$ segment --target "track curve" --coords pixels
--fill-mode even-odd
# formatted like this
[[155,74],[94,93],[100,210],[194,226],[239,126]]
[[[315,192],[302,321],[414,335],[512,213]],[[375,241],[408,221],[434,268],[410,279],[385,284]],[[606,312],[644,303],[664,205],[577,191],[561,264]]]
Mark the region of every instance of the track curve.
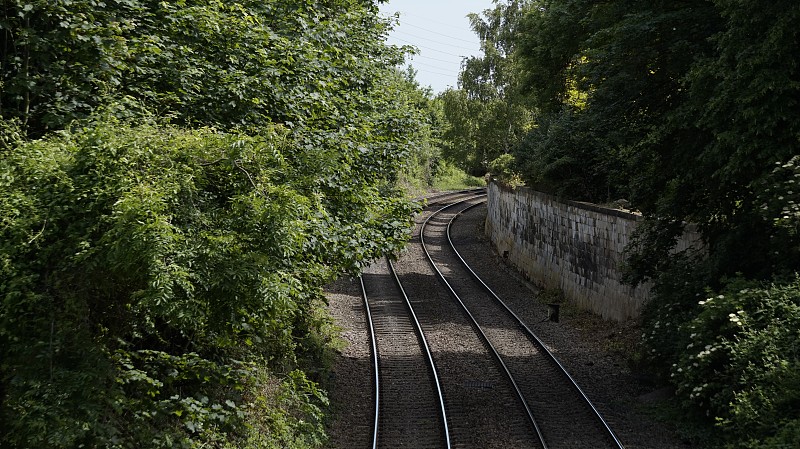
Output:
[[[461,303],[466,313],[474,319],[474,325],[485,337],[489,346],[496,347],[499,359],[505,368],[510,381],[519,391],[531,415],[531,422],[541,440],[542,447],[559,448],[596,447],[623,448],[622,444],[608,425],[574,380],[543,343],[468,266],[452,244],[449,231],[453,221],[462,211],[475,206],[462,202],[442,208],[435,214],[428,217],[423,224],[421,241],[430,262],[454,297]],[[426,232],[430,232],[429,242],[435,239],[436,244],[425,243]]]

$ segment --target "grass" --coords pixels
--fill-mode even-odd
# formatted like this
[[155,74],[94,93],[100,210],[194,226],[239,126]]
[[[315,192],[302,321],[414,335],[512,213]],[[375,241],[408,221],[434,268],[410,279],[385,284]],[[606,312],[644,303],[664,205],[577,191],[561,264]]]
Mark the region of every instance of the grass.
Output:
[[453,166],[447,165],[443,169],[434,179],[433,188],[437,190],[456,190],[469,188],[484,187],[486,184],[484,178],[472,176]]
[[403,176],[399,183],[409,198],[419,197],[432,192],[455,190],[460,190],[472,188],[483,187],[486,185],[485,180],[481,177],[472,176],[457,168],[449,164],[443,164],[436,175],[431,178],[425,179],[421,179],[408,176]]

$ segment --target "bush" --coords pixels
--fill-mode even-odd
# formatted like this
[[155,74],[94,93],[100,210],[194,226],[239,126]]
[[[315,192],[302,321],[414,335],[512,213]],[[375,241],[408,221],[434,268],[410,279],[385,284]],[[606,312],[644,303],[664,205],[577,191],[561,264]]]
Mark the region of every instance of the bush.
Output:
[[672,364],[684,353],[689,339],[685,324],[693,319],[698,311],[698,301],[705,297],[709,278],[708,269],[698,255],[691,252],[683,252],[674,256],[661,267],[662,270],[655,280],[651,290],[653,297],[646,305],[643,314],[644,333],[642,337],[644,352],[642,359],[646,364],[646,368],[666,382]]
[[729,281],[720,294],[710,293],[698,302],[699,313],[680,327],[681,334],[686,336],[686,346],[672,367],[670,375],[678,396],[687,410],[691,410],[714,420],[732,447],[786,447],[797,442],[797,418],[800,414],[800,285],[800,275],[789,281],[765,285],[739,278]]
[[[0,446],[12,448],[103,447],[198,447],[209,443],[242,446],[248,439],[274,441],[265,447],[311,447],[323,437],[319,425],[324,396],[296,367],[324,341],[315,336],[321,323],[313,312],[322,299],[321,286],[339,272],[356,272],[367,260],[405,245],[412,210],[406,201],[380,196],[371,175],[346,177],[336,184],[327,175],[351,169],[343,163],[335,166],[322,150],[306,151],[284,127],[267,127],[257,136],[221,133],[208,129],[189,131],[153,124],[131,126],[100,118],[80,129],[25,143],[13,140],[13,130],[3,130],[8,144],[0,161],[0,340]],[[339,195],[325,196],[333,188]]]

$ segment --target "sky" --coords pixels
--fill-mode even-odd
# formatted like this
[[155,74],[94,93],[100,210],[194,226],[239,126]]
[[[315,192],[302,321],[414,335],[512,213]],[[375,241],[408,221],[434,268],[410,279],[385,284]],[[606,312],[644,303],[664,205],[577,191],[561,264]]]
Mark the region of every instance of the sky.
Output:
[[423,88],[430,86],[436,95],[450,87],[456,88],[462,58],[481,54],[478,37],[471,29],[467,15],[472,12],[479,13],[494,6],[492,0],[391,0],[380,5],[381,13],[386,16],[400,12],[400,23],[389,36],[387,43],[397,45],[413,45],[419,49],[419,53],[411,58],[410,63],[417,72],[417,80]]

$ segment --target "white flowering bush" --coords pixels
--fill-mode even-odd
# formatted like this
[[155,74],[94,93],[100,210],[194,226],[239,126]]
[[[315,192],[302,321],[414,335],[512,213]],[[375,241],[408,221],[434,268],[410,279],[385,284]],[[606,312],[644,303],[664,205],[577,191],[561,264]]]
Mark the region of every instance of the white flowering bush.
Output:
[[643,367],[662,379],[670,370],[670,366],[682,356],[691,340],[690,336],[692,332],[684,325],[698,315],[698,302],[707,296],[706,287],[709,283],[709,275],[705,266],[698,259],[699,255],[688,252],[675,255],[663,273],[656,279],[652,290],[655,298],[647,304],[643,314],[643,333],[642,338],[643,348],[642,359]]
[[762,445],[769,439],[770,445],[788,443],[789,441],[775,441],[791,437],[800,424],[800,313],[800,277],[795,277],[792,281],[765,286],[742,280],[731,281],[721,294],[709,295],[698,302],[699,314],[681,327],[681,332],[689,337],[682,354],[672,366],[670,378],[676,389],[676,393],[688,410],[697,411],[715,421],[725,434],[735,436],[730,447],[775,447]]

